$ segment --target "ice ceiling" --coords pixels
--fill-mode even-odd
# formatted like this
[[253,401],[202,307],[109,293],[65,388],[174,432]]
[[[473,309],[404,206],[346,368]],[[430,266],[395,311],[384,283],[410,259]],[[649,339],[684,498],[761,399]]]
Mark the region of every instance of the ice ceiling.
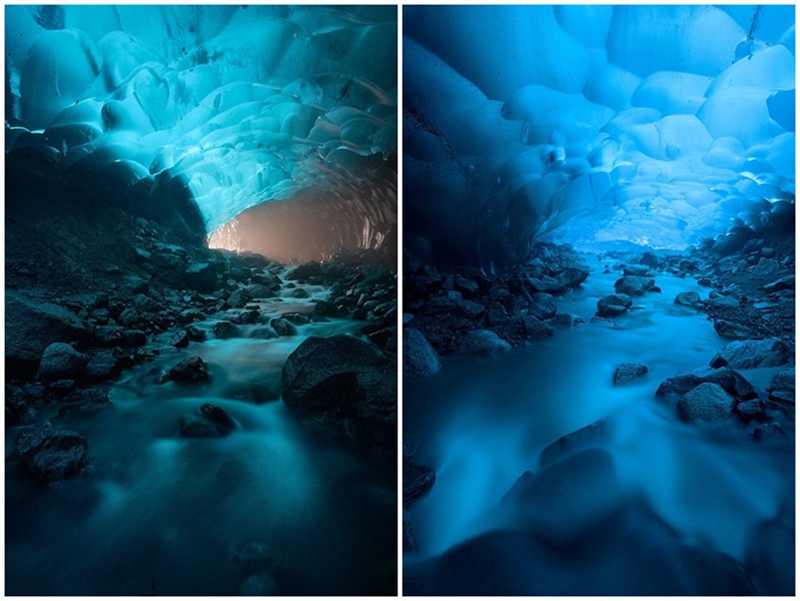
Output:
[[396,7],[249,6],[6,6],[6,152],[47,157],[67,180],[85,177],[116,184],[115,194],[136,190],[137,202],[159,203],[151,190],[185,189],[199,208],[208,233],[228,223],[223,236],[232,247],[237,245],[235,219],[243,210],[270,201],[289,202],[299,194],[306,213],[311,197],[320,196],[321,213],[335,212],[349,227],[331,236],[344,245],[369,248],[380,245],[396,220],[396,112],[397,44]]
[[543,237],[589,246],[620,240],[657,247],[680,248],[739,224],[753,225],[776,219],[792,219],[795,185],[795,25],[794,6],[467,6],[404,7],[404,204],[407,251],[485,265],[522,258],[531,242]]

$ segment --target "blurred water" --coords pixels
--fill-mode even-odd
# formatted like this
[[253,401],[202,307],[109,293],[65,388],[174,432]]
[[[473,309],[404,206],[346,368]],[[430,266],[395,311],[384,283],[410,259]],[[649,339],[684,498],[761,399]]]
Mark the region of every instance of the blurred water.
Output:
[[[19,476],[10,462],[6,484],[6,594],[133,595],[149,593],[153,581],[158,595],[231,595],[243,592],[243,583],[253,576],[261,579],[257,589],[268,594],[391,594],[396,588],[396,459],[393,454],[355,448],[301,424],[278,399],[261,404],[237,400],[232,394],[266,382],[277,386],[285,357],[309,335],[352,332],[360,325],[345,319],[299,326],[297,335],[268,340],[237,338],[196,343],[131,370],[111,392],[114,407],[91,417],[65,423],[85,435],[97,464],[95,476],[43,488]],[[238,422],[240,428],[221,439],[183,439],[179,433],[179,419],[197,412],[202,403],[218,404]],[[154,384],[159,373],[192,354],[207,360],[213,380],[207,385]],[[308,310],[313,304],[286,299],[275,312]]]
[[[611,439],[599,443],[610,452],[624,488],[642,493],[656,513],[678,531],[685,542],[710,546],[745,561],[748,539],[758,521],[770,519],[794,505],[794,452],[754,444],[742,427],[702,428],[681,423],[673,406],[654,399],[655,390],[665,378],[706,365],[726,341],[716,334],[710,321],[692,309],[673,305],[676,293],[694,289],[705,299],[707,291],[688,279],[658,273],[656,283],[663,291],[634,299],[633,310],[611,323],[601,320],[590,324],[598,298],[611,293],[620,272],[602,273],[605,264],[592,259],[592,274],[583,286],[558,300],[559,312],[576,314],[588,322],[574,327],[558,326],[553,337],[487,359],[454,355],[444,358],[442,372],[421,382],[406,382],[404,396],[404,436],[418,443],[414,461],[436,469],[436,486],[410,510],[421,559],[434,556],[482,532],[511,525],[500,500],[525,470],[538,471],[540,451],[564,435],[608,416],[614,420]],[[631,360],[647,365],[650,373],[632,383],[615,388],[611,381],[617,365]],[[762,389],[777,369],[755,370],[754,384]],[[586,497],[582,511],[591,512],[593,500]],[[567,523],[578,515],[552,516]]]

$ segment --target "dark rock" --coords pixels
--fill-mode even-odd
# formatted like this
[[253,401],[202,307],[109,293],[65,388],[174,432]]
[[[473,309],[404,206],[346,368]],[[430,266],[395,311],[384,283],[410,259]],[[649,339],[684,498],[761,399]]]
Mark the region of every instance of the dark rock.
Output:
[[116,377],[121,371],[119,360],[112,352],[98,352],[90,359],[86,367],[86,374],[88,378],[95,380],[101,380]]
[[793,367],[777,373],[772,377],[769,386],[769,391],[787,391],[794,394],[795,390],[795,368]]
[[202,342],[206,340],[207,336],[205,331],[195,326],[190,326],[186,328],[187,335],[190,341],[197,342]]
[[756,333],[752,328],[746,325],[724,320],[714,320],[714,328],[721,337],[736,340],[745,340],[753,337]]
[[734,412],[738,417],[745,421],[750,421],[754,419],[761,419],[766,417],[766,406],[764,402],[758,399],[753,399],[755,400],[745,401],[740,403],[735,407]]
[[736,371],[727,367],[717,369],[703,368],[667,379],[659,387],[656,392],[656,397],[669,399],[684,395],[702,383],[709,382],[717,384],[738,400],[748,400],[758,396],[752,385]]
[[557,312],[557,308],[554,297],[552,295],[544,293],[541,293],[532,295],[532,301],[528,307],[528,314],[539,320],[547,319],[555,316]]
[[439,356],[421,332],[414,328],[406,327],[403,331],[403,378],[407,379],[428,376],[438,372],[440,367],[440,363]]
[[282,384],[283,400],[289,407],[314,413],[331,411],[345,417],[395,421],[397,409],[396,363],[371,344],[347,335],[338,335],[324,338],[313,336],[306,339],[288,357],[282,371]]
[[204,262],[206,263],[194,263],[188,266],[183,275],[183,281],[187,287],[203,292],[212,292],[215,288],[217,276],[216,266],[212,263]]
[[624,276],[616,281],[614,285],[617,294],[624,294],[630,296],[640,296],[653,289],[655,285],[654,279],[650,278],[638,276]]
[[456,275],[454,278],[454,285],[455,289],[464,295],[471,296],[477,295],[480,290],[479,284],[474,280],[464,276]]
[[122,332],[122,344],[129,347],[138,347],[146,344],[147,340],[145,332],[137,329],[124,329]]
[[752,269],[752,273],[756,275],[769,275],[780,271],[780,264],[776,260],[762,257]]
[[319,277],[322,273],[322,264],[318,262],[308,262],[298,266],[286,275],[284,279],[291,281],[304,281],[315,277]]
[[435,483],[436,475],[434,470],[429,467],[408,462],[404,462],[403,467],[403,507],[408,508],[431,489]]
[[72,392],[75,388],[75,381],[71,379],[60,379],[52,382],[48,387],[48,392],[52,395],[58,397],[63,397]]
[[34,404],[35,399],[28,391],[6,383],[5,392],[5,404],[6,426],[19,423],[27,423],[36,419],[37,413]]
[[15,442],[17,451],[22,458],[24,467],[37,479],[47,484],[75,477],[88,472],[90,463],[88,452],[88,443],[84,437],[74,431],[54,426],[47,421],[44,425],[27,428],[19,433]]
[[230,306],[234,308],[241,308],[246,306],[253,298],[246,288],[239,288],[232,293],[228,298],[227,301]]
[[732,342],[725,346],[711,361],[711,367],[719,367],[728,366],[735,369],[750,369],[758,367],[770,367],[782,365],[788,362],[791,353],[787,345],[780,340],[773,338],[761,340],[745,340]]
[[249,324],[253,324],[257,323],[259,318],[261,314],[259,310],[253,309],[246,309],[235,314],[235,315],[229,319],[233,323],[241,325]]
[[488,306],[487,310],[486,321],[489,326],[494,326],[506,324],[510,322],[511,318],[506,311],[502,304],[498,302],[491,302]]
[[469,331],[464,338],[458,350],[459,353],[463,353],[474,354],[482,356],[488,356],[510,349],[511,345],[506,341],[501,338],[494,332],[489,330],[482,329]]
[[753,430],[753,439],[757,442],[772,440],[786,441],[790,440],[790,438],[779,424],[775,423],[770,423],[768,424],[760,424]]
[[556,324],[569,327],[574,327],[580,324],[585,323],[585,320],[578,316],[573,314],[564,313],[560,313],[555,315],[555,320]]
[[320,300],[315,302],[315,313],[321,316],[338,318],[347,316],[349,312],[345,306],[329,301]]
[[620,315],[626,312],[633,304],[632,299],[626,294],[613,294],[600,299],[597,304],[597,315],[601,317],[611,317]]
[[677,403],[677,410],[682,420],[690,423],[700,421],[712,422],[730,417],[735,399],[719,385],[709,382],[704,382],[685,394]]
[[123,326],[131,328],[135,328],[141,324],[141,316],[138,311],[132,308],[127,308],[117,317],[117,321]]
[[637,264],[627,264],[623,266],[623,276],[635,276],[644,277],[650,275],[651,268],[649,265]]
[[309,293],[303,288],[297,288],[293,290],[289,296],[293,298],[298,298],[302,299],[309,298]]
[[553,330],[550,326],[531,315],[525,315],[522,319],[526,340],[535,340],[551,336],[554,334]]
[[767,294],[771,294],[783,290],[794,290],[795,286],[795,275],[787,275],[764,286],[764,289]]
[[[131,300],[134,309],[140,312],[147,312],[151,313],[160,311],[164,308],[157,302],[151,298],[143,294],[139,294],[134,296]],[[120,323],[124,323],[124,321]]]
[[644,365],[633,362],[631,363],[624,363],[617,367],[613,376],[613,381],[614,385],[619,385],[631,382],[643,376],[648,373],[648,368]]
[[174,347],[179,348],[184,348],[188,347],[189,341],[189,336],[186,330],[179,330],[170,337],[169,344]]
[[405,510],[403,510],[403,520],[402,524],[403,532],[403,553],[417,553],[419,550],[418,544],[414,532],[409,513]]
[[214,336],[219,339],[227,339],[236,336],[238,332],[238,328],[230,321],[222,320],[214,324],[213,328]]
[[167,375],[169,380],[182,384],[195,383],[208,380],[209,378],[208,368],[200,356],[194,356],[183,360],[169,370]]
[[64,378],[78,378],[84,375],[87,361],[86,357],[77,351],[70,345],[63,343],[53,343],[46,348],[43,354],[37,371],[36,378],[39,379],[56,380]]
[[293,336],[297,334],[297,328],[285,318],[280,317],[276,317],[270,320],[269,324],[279,336]]
[[706,306],[718,309],[735,309],[740,306],[740,302],[733,296],[717,295],[713,297],[710,297],[705,303]]
[[222,428],[229,431],[237,428],[236,422],[230,416],[226,411],[219,407],[208,403],[201,405],[200,410],[201,414],[214,423],[218,425]]
[[579,451],[584,449],[604,446],[609,442],[613,427],[612,421],[608,418],[604,418],[568,434],[560,438],[543,449],[539,458],[539,466],[544,467]]
[[674,300],[674,304],[691,307],[697,307],[701,302],[701,298],[699,294],[695,292],[691,291],[683,292],[677,294]]
[[36,301],[7,288],[5,294],[5,343],[6,377],[29,377],[34,375],[44,351],[51,343],[83,340],[88,332],[82,322],[67,310],[51,303]]

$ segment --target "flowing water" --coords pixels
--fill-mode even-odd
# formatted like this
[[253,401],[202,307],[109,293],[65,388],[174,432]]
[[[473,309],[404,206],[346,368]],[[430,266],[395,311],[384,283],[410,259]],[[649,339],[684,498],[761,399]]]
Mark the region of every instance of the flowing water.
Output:
[[[258,326],[243,326],[239,338],[213,339],[212,321],[196,324],[207,329],[211,338],[129,370],[110,392],[113,407],[63,423],[85,435],[96,463],[94,476],[42,487],[18,475],[14,461],[7,462],[6,499],[6,594],[133,595],[152,593],[152,582],[158,595],[305,594],[392,594],[396,588],[396,455],[358,448],[299,421],[279,399],[280,372],[285,359],[307,336],[355,333],[361,324],[346,319],[299,325],[297,335],[267,340],[248,338]],[[238,428],[225,438],[189,439],[180,437],[179,419],[196,413],[204,402],[220,406],[236,420]],[[200,385],[156,384],[157,376],[184,358],[198,354],[207,362],[212,381]],[[324,289],[307,286],[311,300],[283,299],[261,304],[266,314],[312,311],[311,299],[325,297]]]
[[[678,532],[684,542],[707,546],[727,553],[743,562],[748,558],[748,542],[758,523],[794,512],[794,450],[788,444],[780,447],[755,444],[743,426],[716,428],[680,423],[674,405],[654,399],[657,386],[668,377],[706,365],[727,342],[716,334],[710,321],[692,309],[672,304],[677,292],[695,290],[705,299],[708,292],[692,280],[659,273],[655,281],[662,291],[635,298],[631,312],[612,321],[591,321],[599,298],[612,292],[619,271],[602,272],[612,262],[592,259],[592,273],[583,286],[556,300],[561,313],[574,313],[587,322],[573,327],[558,326],[553,337],[487,358],[453,355],[445,358],[440,373],[423,381],[406,382],[404,394],[404,438],[417,445],[414,462],[434,467],[437,481],[431,491],[409,510],[421,553],[406,558],[406,566],[413,566],[483,532],[502,527],[514,527],[501,500],[525,470],[538,472],[540,451],[559,438],[603,418],[614,419],[613,437],[600,443],[611,455],[622,485],[643,495],[657,514]],[[649,374],[624,386],[612,386],[612,375],[617,365],[632,361],[648,365]],[[591,498],[571,502],[553,519],[571,523],[581,518],[576,513],[593,511]],[[772,375],[782,367],[742,371],[762,395]]]

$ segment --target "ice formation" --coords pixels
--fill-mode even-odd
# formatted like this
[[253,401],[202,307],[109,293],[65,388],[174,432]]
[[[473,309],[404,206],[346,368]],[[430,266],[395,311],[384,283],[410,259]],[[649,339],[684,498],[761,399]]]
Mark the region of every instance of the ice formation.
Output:
[[6,150],[24,164],[47,162],[69,183],[106,182],[123,201],[150,207],[151,213],[179,191],[199,208],[205,232],[213,232],[251,206],[315,192],[338,199],[339,209],[358,223],[340,241],[357,247],[376,247],[396,220],[396,7],[385,6],[337,7],[311,6],[70,6],[6,6]]
[[522,258],[530,243],[543,237],[588,246],[617,240],[656,247],[681,248],[736,225],[761,225],[792,220],[795,188],[795,29],[794,6],[563,6],[405,7],[404,12],[404,203],[407,250],[431,254],[439,261],[480,264],[488,269],[500,262]]

